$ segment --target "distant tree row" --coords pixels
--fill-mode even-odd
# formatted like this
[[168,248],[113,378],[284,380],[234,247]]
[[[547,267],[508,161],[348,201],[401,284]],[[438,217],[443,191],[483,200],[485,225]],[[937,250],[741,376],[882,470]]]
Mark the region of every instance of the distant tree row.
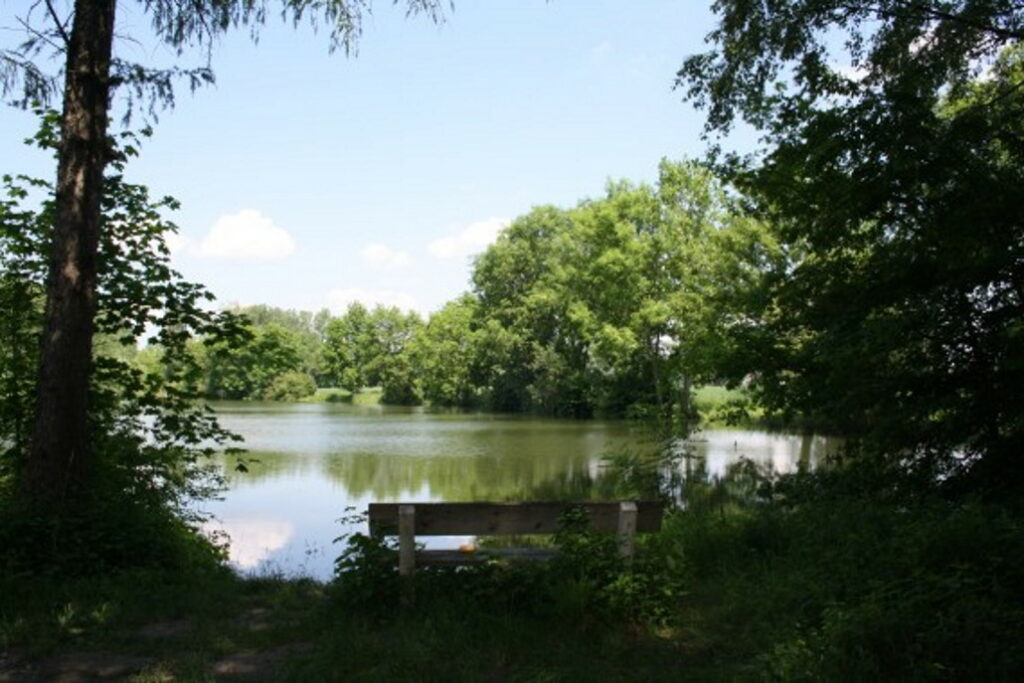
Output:
[[[410,336],[424,323],[416,313],[404,314],[396,308],[378,306],[371,310],[356,302],[341,317],[332,317],[327,308],[315,313],[301,310],[286,310],[264,305],[232,306],[226,311],[244,322],[239,336],[228,341],[194,338],[188,344],[202,371],[196,382],[201,393],[210,398],[238,400],[296,400],[313,395],[319,387],[339,387],[354,393],[371,386],[385,386],[383,400],[390,403],[407,404],[417,402],[416,396],[395,393],[401,384],[396,378],[405,359],[402,353]],[[158,344],[134,352],[130,348],[118,348],[115,352],[134,358],[135,364],[152,372],[161,372],[163,348]]]

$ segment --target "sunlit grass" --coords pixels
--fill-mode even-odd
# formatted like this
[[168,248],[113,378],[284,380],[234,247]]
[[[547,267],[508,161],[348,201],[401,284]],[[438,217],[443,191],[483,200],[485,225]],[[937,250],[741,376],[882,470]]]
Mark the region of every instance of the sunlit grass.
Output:
[[349,404],[359,406],[372,406],[380,404],[382,389],[378,387],[367,387],[354,394],[344,389],[336,387],[319,387],[314,395],[301,399],[301,402],[315,403],[320,402]]
[[729,388],[723,385],[703,385],[694,391],[693,404],[700,417],[700,423],[702,427],[757,426],[764,416],[763,409],[750,401],[749,393],[744,388]]

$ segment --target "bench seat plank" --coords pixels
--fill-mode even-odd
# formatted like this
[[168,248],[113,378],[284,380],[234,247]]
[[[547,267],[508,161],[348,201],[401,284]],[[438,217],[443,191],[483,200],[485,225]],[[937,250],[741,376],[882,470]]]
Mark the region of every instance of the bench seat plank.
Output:
[[[619,530],[619,502],[587,502],[576,503],[559,502],[459,503],[401,503],[415,507],[415,535],[509,535],[550,534],[557,531],[561,516],[568,507],[580,505],[586,511],[595,530],[613,533]],[[398,533],[399,503],[370,503],[369,508],[370,532],[392,534]],[[636,532],[654,532],[660,530],[663,505],[662,501],[637,501]]]

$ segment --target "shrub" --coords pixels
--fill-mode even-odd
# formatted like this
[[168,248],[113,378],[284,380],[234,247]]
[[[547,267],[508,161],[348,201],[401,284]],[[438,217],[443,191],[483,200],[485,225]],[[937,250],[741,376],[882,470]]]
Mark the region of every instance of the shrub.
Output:
[[307,373],[299,371],[289,371],[276,376],[264,392],[263,399],[273,401],[293,401],[314,395],[317,389],[314,378]]

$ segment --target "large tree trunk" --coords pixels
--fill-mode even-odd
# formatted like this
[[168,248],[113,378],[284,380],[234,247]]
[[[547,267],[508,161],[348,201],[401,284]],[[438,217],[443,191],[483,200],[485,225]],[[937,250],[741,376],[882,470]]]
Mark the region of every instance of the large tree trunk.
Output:
[[96,297],[97,258],[104,168],[107,162],[107,136],[110,83],[109,79],[116,0],[76,0],[73,24],[68,43],[61,141],[59,150],[54,229],[46,293],[46,309],[39,370],[37,412],[29,456],[24,471],[22,489],[33,504],[57,509],[82,489],[91,461],[88,402]]

